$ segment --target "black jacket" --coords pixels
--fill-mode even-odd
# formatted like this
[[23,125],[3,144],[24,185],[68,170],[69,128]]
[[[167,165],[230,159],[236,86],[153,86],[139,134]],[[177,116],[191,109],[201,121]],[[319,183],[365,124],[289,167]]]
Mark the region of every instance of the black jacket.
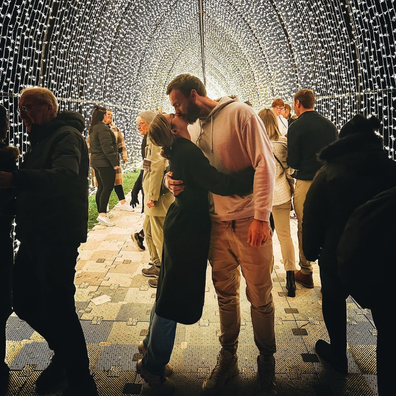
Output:
[[307,194],[304,206],[303,223],[303,248],[306,258],[311,261],[315,261],[319,256],[319,264],[333,267],[337,271],[336,249],[347,221],[353,210],[379,193],[392,187],[396,186],[396,163],[388,158],[388,154],[383,148],[382,138],[372,134],[368,136],[362,136],[358,133],[338,140],[324,149],[320,155],[320,159],[326,163],[317,174]]
[[[15,147],[7,145],[0,141],[0,171],[11,172],[17,169],[17,164],[16,162],[19,156],[19,150]],[[0,189],[0,216],[15,216],[15,192],[16,194],[14,187],[9,189]]]
[[294,122],[289,125],[287,136],[288,142],[288,155],[287,162],[290,167],[297,170],[295,178],[302,180],[313,180],[316,173],[320,168],[321,164],[317,158],[318,153],[325,147],[334,141],[338,138],[337,130],[333,123],[315,111],[308,111],[301,114]]
[[81,133],[84,129],[84,119],[79,113],[71,112],[63,112],[46,125],[34,125],[29,135],[31,145],[30,149],[26,154],[19,170],[14,171],[14,183],[17,190],[17,211],[16,222],[17,237],[21,242],[39,240],[51,243],[78,243],[86,241],[88,213],[88,178],[89,162],[87,145]]
[[91,165],[93,168],[98,167],[114,167],[119,165],[119,156],[115,136],[106,123],[100,122],[93,126],[93,127],[89,137],[89,143],[90,147],[89,149],[91,156]]

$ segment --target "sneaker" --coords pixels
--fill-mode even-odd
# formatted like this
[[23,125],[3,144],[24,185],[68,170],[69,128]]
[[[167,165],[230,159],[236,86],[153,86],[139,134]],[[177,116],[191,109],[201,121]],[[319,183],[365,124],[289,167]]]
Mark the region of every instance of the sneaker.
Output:
[[110,221],[109,220],[106,216],[98,216],[97,218],[98,222],[108,227],[112,227],[116,225]]
[[92,376],[91,375],[87,382],[78,386],[68,386],[65,390],[61,395],[64,396],[98,396],[98,393],[96,385],[94,380]]
[[[139,353],[143,356],[142,357],[146,354],[148,349],[144,343],[143,341],[139,343],[138,348]],[[167,363],[164,369],[165,373],[166,378],[167,377],[169,376],[173,373],[173,369],[172,366],[168,363],[168,365]]]
[[157,376],[148,372],[144,366],[142,360],[139,360],[136,365],[136,370],[148,385],[155,395],[160,396],[164,396],[173,394],[175,387],[174,382],[168,378],[164,376]]
[[146,269],[142,269],[142,274],[147,277],[151,277],[155,278],[159,276],[160,270],[157,266],[153,265],[151,267]]
[[36,381],[35,386],[35,393],[40,394],[52,393],[57,390],[64,386],[67,380],[65,368],[58,358],[54,355],[51,359],[51,361],[47,368],[42,372]]
[[133,210],[131,206],[126,202],[122,204],[119,204],[120,211],[121,210],[129,212],[132,212]]
[[348,374],[348,362],[347,358],[346,353],[342,353],[337,356],[332,350],[331,344],[330,344],[325,341],[320,339],[316,342],[315,347],[316,352],[320,358],[329,364],[335,370],[340,373],[344,375]]
[[233,378],[239,373],[237,356],[235,353],[234,355],[229,351],[222,349],[218,357],[217,363],[215,367],[212,371],[210,375],[204,382],[202,386],[201,395],[204,396],[209,396],[216,395],[223,389],[226,382]]
[[140,251],[145,251],[145,246],[143,244],[144,240],[145,239],[138,234],[140,233],[135,233],[131,235],[131,238],[132,240]]
[[314,285],[312,273],[308,275],[303,274],[301,271],[302,270],[296,270],[294,273],[294,275],[295,281],[299,283],[303,286],[307,288],[314,288]]
[[272,355],[266,356],[260,354],[257,358],[258,372],[258,378],[260,382],[260,390],[257,396],[273,396],[277,395],[277,390],[275,382],[275,359]]
[[158,276],[157,278],[149,279],[148,282],[149,286],[153,288],[157,288],[158,286]]

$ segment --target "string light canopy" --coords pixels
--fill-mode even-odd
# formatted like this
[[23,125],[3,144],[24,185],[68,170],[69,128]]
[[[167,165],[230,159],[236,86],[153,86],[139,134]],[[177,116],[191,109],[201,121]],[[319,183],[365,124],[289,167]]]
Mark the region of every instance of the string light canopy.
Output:
[[275,97],[291,104],[294,93],[301,88],[313,88],[317,98],[316,109],[340,127],[356,113],[375,114],[382,120],[385,145],[391,158],[395,158],[396,112],[396,63],[395,58],[396,16],[393,0],[254,0],[3,0],[0,9],[0,74],[2,90],[0,101],[10,112],[10,143],[19,146],[22,152],[26,151],[26,134],[16,112],[19,92],[25,87],[39,85],[51,89],[58,98],[61,110],[68,109],[78,111],[85,117],[88,126],[94,103],[104,105],[114,112],[116,125],[124,132],[133,168],[140,160],[140,138],[136,130],[136,118],[140,111],[161,109],[167,112],[172,111],[165,93],[167,85],[177,74],[189,72],[204,80],[210,98],[236,94],[241,101],[249,100],[257,111],[270,105]]

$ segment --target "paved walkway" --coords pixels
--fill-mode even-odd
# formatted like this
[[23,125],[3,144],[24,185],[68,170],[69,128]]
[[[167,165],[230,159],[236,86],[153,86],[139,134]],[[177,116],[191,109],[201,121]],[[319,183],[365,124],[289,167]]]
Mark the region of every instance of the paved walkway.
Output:
[[[116,225],[113,229],[98,225],[89,232],[88,241],[81,246],[75,281],[77,289],[76,304],[87,342],[91,366],[101,396],[136,395],[150,395],[150,390],[135,371],[136,362],[140,357],[137,346],[147,332],[150,310],[155,298],[155,289],[150,288],[140,272],[149,262],[148,252],[138,252],[130,237],[131,233],[141,230],[143,219],[139,209],[132,213],[125,212],[116,207],[112,211]],[[276,310],[276,335],[277,339],[276,374],[279,396],[299,395],[310,396],[362,395],[367,396],[376,395],[376,365],[375,361],[376,333],[369,311],[363,310],[352,300],[348,300],[349,376],[343,377],[321,363],[313,350],[317,338],[328,339],[321,312],[321,300],[320,283],[317,265],[314,272],[315,289],[306,289],[298,286],[296,298],[287,298],[285,291],[285,272],[282,264],[278,240],[274,237],[275,270],[273,274],[274,288],[273,293]],[[190,326],[178,325],[175,346],[171,361],[175,371],[172,377],[176,385],[175,395],[199,395],[202,381],[215,365],[219,346],[218,340],[219,324],[217,300],[210,276],[210,267],[208,267],[205,306],[202,318],[198,323]],[[40,373],[48,364],[51,353],[42,337],[14,314],[7,323],[7,361],[12,369],[8,395],[35,395],[32,386]],[[250,308],[245,296],[243,283],[241,293],[242,323],[238,355],[240,375],[227,384],[222,396],[254,396],[259,388],[256,379],[256,366],[257,350],[253,342]],[[292,219],[293,235],[296,235],[296,221]]]

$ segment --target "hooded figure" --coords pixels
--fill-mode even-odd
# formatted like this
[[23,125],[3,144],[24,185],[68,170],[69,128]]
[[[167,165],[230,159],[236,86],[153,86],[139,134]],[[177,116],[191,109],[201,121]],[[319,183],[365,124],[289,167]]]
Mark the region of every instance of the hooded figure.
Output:
[[322,307],[324,320],[330,337],[330,344],[320,339],[316,344],[316,351],[321,358],[328,362],[337,370],[347,374],[348,368],[346,350],[347,343],[346,326],[346,299],[349,294],[345,288],[338,271],[337,248],[339,241],[349,217],[355,209],[381,192],[390,188],[396,186],[396,163],[388,158],[388,153],[383,149],[383,138],[374,132],[381,126],[379,120],[374,117],[368,119],[361,115],[356,115],[341,129],[338,141],[331,144],[321,151],[319,158],[324,164],[316,175],[307,195],[304,208],[303,223],[303,243],[304,253],[308,260],[314,261],[318,259],[322,289]]

